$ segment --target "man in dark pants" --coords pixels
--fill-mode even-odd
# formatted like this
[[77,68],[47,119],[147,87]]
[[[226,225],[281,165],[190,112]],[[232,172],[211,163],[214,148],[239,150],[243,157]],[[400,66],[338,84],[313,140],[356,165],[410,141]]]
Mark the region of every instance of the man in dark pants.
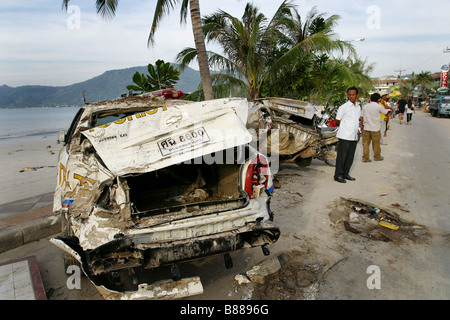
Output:
[[398,102],[397,105],[398,114],[399,118],[399,122],[401,125],[403,120],[406,104],[407,106],[407,102],[403,96]]
[[347,96],[349,100],[338,109],[335,120],[339,128],[336,136],[339,140],[337,148],[337,154],[334,180],[342,183],[346,183],[346,180],[354,181],[355,179],[348,174],[353,163],[355,153],[358,140],[358,131],[360,124],[361,109],[357,101],[359,94],[357,87],[352,87],[347,90]]

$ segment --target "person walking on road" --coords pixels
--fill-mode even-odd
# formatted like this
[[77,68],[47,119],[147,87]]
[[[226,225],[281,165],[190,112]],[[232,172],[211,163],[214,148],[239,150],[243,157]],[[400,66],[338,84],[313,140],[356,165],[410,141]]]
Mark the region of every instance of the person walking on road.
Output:
[[402,124],[403,119],[406,105],[407,103],[403,96],[397,103],[398,114],[399,118],[399,123]]
[[380,114],[383,114],[389,116],[391,111],[377,102],[381,99],[380,94],[375,93],[371,95],[371,102],[364,106],[361,113],[362,131],[363,154],[362,161],[365,162],[371,162],[370,157],[370,151],[369,149],[371,142],[374,155],[374,161],[381,161],[384,159],[381,155],[381,135],[380,126],[381,128],[380,119]]
[[335,119],[336,124],[339,126],[336,137],[339,139],[337,149],[336,167],[335,168],[334,180],[341,183],[346,183],[346,180],[354,181],[356,179],[350,176],[349,172],[353,162],[357,144],[360,124],[361,108],[357,100],[359,96],[358,88],[354,87],[347,88],[348,101],[339,107]]
[[381,97],[379,104],[380,104],[390,111],[387,115],[382,114],[381,112],[380,121],[381,140],[380,143],[384,145],[383,138],[387,136],[387,131],[389,127],[390,115],[391,113],[392,115],[393,110],[389,105],[387,101],[388,101],[388,91],[384,91],[380,93]]
[[415,115],[415,110],[414,105],[411,100],[408,100],[406,107],[407,125],[411,125],[412,118],[413,112]]
[[394,119],[395,118],[395,114],[394,110],[395,104],[393,100],[391,99],[393,98],[389,98],[388,101],[388,105],[392,110],[390,118]]

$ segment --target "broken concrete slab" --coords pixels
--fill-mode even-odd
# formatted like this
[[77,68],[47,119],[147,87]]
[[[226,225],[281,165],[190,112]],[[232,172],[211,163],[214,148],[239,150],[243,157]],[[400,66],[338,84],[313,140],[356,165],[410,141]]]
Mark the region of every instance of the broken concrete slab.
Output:
[[263,262],[253,267],[253,268],[246,272],[247,277],[253,282],[261,284],[264,284],[265,278],[271,274],[272,274],[278,271],[281,267],[281,265],[279,261],[277,256],[275,256],[263,261]]
[[242,284],[246,284],[251,282],[249,278],[244,274],[239,274],[235,276],[235,278],[236,282],[240,285]]

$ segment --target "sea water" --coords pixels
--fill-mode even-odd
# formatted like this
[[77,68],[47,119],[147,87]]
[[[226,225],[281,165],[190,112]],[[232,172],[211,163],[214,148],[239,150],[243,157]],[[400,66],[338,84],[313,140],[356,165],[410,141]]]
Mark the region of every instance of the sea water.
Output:
[[48,108],[0,108],[0,139],[22,138],[30,136],[38,136],[51,135],[56,136],[59,131],[67,131],[75,115],[79,109],[79,107],[50,107]]

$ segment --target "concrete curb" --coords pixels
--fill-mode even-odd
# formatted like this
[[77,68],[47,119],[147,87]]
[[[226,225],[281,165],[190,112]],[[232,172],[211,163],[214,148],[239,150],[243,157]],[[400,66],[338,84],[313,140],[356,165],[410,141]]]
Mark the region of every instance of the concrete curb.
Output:
[[0,254],[23,245],[61,232],[61,219],[60,215],[52,215],[44,217],[25,222],[21,224],[0,230]]

